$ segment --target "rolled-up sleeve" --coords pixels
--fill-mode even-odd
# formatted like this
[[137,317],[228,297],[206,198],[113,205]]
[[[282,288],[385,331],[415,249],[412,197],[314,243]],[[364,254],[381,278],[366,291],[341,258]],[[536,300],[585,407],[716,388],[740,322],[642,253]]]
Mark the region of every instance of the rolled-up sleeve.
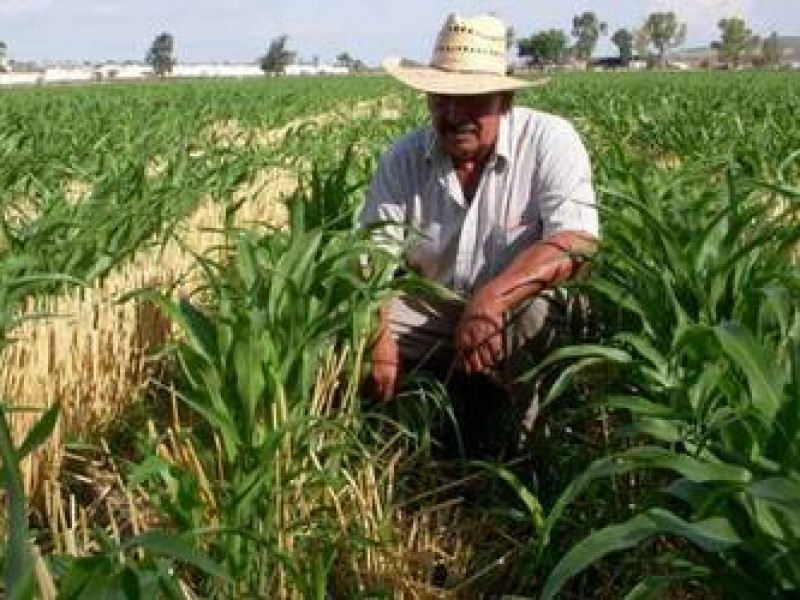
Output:
[[542,141],[537,163],[533,194],[538,201],[544,239],[564,230],[583,232],[599,238],[600,231],[596,197],[593,186],[591,165],[588,153],[579,135],[572,125],[566,120],[558,120],[558,126],[550,128]]
[[406,211],[405,196],[402,173],[402,165],[395,150],[391,148],[382,156],[369,188],[359,220],[362,227],[369,227],[378,225],[373,232],[373,237],[380,246],[396,256],[400,255],[405,235]]

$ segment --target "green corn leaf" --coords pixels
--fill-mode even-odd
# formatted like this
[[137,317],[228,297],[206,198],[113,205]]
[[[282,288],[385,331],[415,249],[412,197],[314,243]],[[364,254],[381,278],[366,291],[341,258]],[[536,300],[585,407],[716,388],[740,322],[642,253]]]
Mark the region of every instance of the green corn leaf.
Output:
[[722,518],[713,518],[695,523],[685,521],[671,512],[661,509],[652,509],[621,524],[609,526],[591,534],[576,544],[558,564],[548,578],[542,592],[542,600],[554,599],[567,580],[609,554],[632,548],[655,535],[670,535],[684,538],[708,552],[719,552],[742,542],[728,521]]
[[769,312],[773,318],[777,320],[781,333],[781,337],[788,337],[791,327],[791,317],[792,311],[791,292],[783,285],[772,284],[766,287],[762,292],[765,300],[765,305],[762,309],[762,312]]
[[559,348],[552,352],[533,369],[519,377],[519,382],[528,382],[556,363],[567,360],[586,359],[591,358],[598,362],[606,362],[620,364],[630,364],[632,360],[630,355],[623,350],[606,346],[591,344],[584,344]]
[[539,532],[544,524],[544,512],[540,502],[522,482],[512,472],[498,464],[479,461],[474,464],[489,471],[506,483],[515,492],[517,496],[524,504],[528,512],[528,516],[534,527],[535,531]]
[[645,435],[653,439],[666,444],[677,444],[684,440],[685,434],[683,424],[674,420],[670,420],[650,417],[646,416],[639,416],[630,427],[635,437]]
[[595,365],[604,364],[608,361],[603,358],[590,357],[576,361],[563,369],[557,378],[549,388],[546,397],[540,401],[540,409],[544,409],[573,387],[576,378],[583,370]]
[[187,537],[159,531],[151,531],[126,540],[119,546],[122,551],[140,548],[154,555],[161,556],[194,566],[210,576],[228,580],[228,574],[216,563],[195,548]]
[[49,407],[27,435],[17,452],[20,461],[41,445],[50,437],[57,422],[60,411],[60,404],[56,403]]
[[264,355],[264,348],[256,339],[257,332],[244,332],[234,344],[233,353],[233,363],[238,394],[243,404],[241,418],[248,420],[241,425],[248,425],[253,423],[257,416],[257,410],[265,389],[265,380],[261,363]]
[[766,353],[764,347],[758,343],[751,333],[739,324],[733,322],[729,322],[715,327],[714,331],[720,343],[723,352],[729,357],[741,368],[748,380],[753,406],[758,409],[765,420],[770,421],[774,418],[782,402],[782,385],[783,377]]
[[59,581],[59,599],[68,600],[79,600],[85,597],[88,586],[95,580],[100,580],[105,583],[115,570],[115,565],[109,557],[102,555],[78,558],[71,561]]
[[672,408],[649,400],[639,396],[634,396],[612,395],[604,398],[599,402],[603,405],[612,408],[627,410],[637,416],[664,417],[676,416]]
[[646,359],[653,368],[665,377],[669,370],[669,366],[666,358],[663,354],[653,343],[651,338],[645,336],[623,333],[615,336],[615,341],[625,345],[629,345],[635,349],[642,358]]
[[774,477],[753,482],[746,489],[747,493],[762,501],[782,510],[789,512],[795,515],[800,515],[800,481],[795,478],[791,479],[787,477]]
[[179,324],[183,325],[186,332],[189,335],[195,349],[205,357],[208,362],[212,362],[219,354],[215,334],[215,325],[211,319],[186,299],[181,299],[177,306],[177,312]]
[[625,595],[624,600],[661,600],[667,592],[680,578],[676,577],[650,576],[640,582],[629,592]]
[[594,481],[626,473],[650,469],[661,469],[671,471],[693,482],[712,482],[729,483],[743,486],[751,481],[753,475],[746,469],[724,463],[704,460],[652,446],[642,446],[622,453],[595,461],[568,485],[556,502],[547,517],[542,531],[542,549],[549,541],[550,533],[568,505],[580,495]]
[[0,403],[0,457],[3,463],[3,483],[8,495],[8,537],[5,551],[3,577],[4,589],[9,598],[15,600],[29,600],[33,598],[35,589],[33,556],[30,548],[27,506],[27,502],[19,469],[19,456],[14,447],[8,423],[5,406]]

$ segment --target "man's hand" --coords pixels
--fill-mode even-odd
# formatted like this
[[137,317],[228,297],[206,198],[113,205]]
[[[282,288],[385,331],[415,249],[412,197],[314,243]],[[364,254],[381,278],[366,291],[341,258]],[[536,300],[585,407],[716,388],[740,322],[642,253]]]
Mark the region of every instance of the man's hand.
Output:
[[372,351],[372,378],[378,398],[385,402],[394,398],[400,371],[400,356],[399,347],[396,341],[388,331],[384,331],[378,337]]
[[467,305],[462,314],[457,328],[455,341],[461,366],[468,374],[477,373],[487,373],[505,358],[503,323],[503,310],[501,304],[484,288],[477,293]]

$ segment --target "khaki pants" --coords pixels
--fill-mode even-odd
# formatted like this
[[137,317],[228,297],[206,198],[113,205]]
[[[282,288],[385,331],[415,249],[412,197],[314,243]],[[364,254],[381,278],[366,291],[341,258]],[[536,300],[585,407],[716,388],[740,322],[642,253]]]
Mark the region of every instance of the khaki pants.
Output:
[[[459,425],[467,446],[470,438],[483,448],[467,454],[498,455],[516,454],[525,443],[537,417],[539,382],[519,383],[518,378],[528,372],[551,350],[569,339],[576,309],[583,310],[558,290],[548,290],[525,303],[508,316],[504,329],[507,358],[485,382],[478,376],[468,377],[458,369],[454,337],[464,303],[404,296],[392,301],[389,313],[390,328],[399,345],[405,371],[417,369],[433,372],[447,383],[461,381],[466,392],[459,397],[458,385],[452,399],[454,411],[459,417]],[[502,394],[492,394],[489,383]]]

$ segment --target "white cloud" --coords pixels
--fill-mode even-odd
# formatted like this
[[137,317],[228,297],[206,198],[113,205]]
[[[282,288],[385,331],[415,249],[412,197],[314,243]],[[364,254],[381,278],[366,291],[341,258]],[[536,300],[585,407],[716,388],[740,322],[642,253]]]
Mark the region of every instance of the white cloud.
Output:
[[12,17],[17,16],[24,16],[41,12],[53,4],[53,0],[0,0],[0,16]]

